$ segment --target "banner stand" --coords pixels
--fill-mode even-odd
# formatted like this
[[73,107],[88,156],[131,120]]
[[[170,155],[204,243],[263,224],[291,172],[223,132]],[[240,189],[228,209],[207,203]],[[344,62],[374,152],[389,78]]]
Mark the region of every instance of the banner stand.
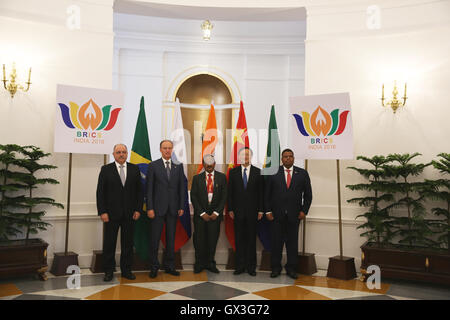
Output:
[[69,225],[70,217],[70,206],[71,188],[72,166],[72,153],[69,153],[69,162],[68,185],[68,195],[66,207],[67,208],[66,223],[65,248],[65,252],[54,253],[54,258],[52,266],[50,273],[56,276],[67,275],[67,268],[73,265],[78,266],[78,254],[73,252],[68,252]]
[[338,159],[336,160],[337,170],[337,184],[338,204],[339,226],[339,237],[340,255],[329,258],[329,262],[327,274],[327,277],[337,278],[343,280],[348,280],[356,278],[355,262],[353,257],[347,257],[343,256],[342,231],[342,224],[341,205],[340,182],[340,160]]
[[[90,271],[93,273],[100,273],[104,272],[103,266],[102,249],[100,250],[93,250],[93,253],[91,263]],[[102,239],[102,248],[103,248],[105,224],[103,222],[102,224],[102,228],[103,232]],[[105,166],[107,163],[107,156],[105,153],[103,161]]]
[[[300,274],[311,275],[317,272],[317,268],[315,258],[315,254],[313,253],[306,253],[305,251],[306,239],[306,218],[305,216],[302,223],[303,227],[302,234],[302,252],[298,254],[298,266],[297,270]],[[305,169],[307,172],[308,168],[308,159],[305,159]]]

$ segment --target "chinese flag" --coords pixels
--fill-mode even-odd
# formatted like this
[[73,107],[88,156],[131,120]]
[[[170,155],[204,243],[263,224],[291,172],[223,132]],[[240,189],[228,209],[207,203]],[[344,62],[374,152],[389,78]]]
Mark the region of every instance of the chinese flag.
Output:
[[[229,176],[229,171],[233,168],[239,165],[237,157],[240,149],[244,147],[249,147],[249,142],[247,126],[246,119],[243,106],[243,102],[241,100],[240,105],[240,110],[235,132],[233,138],[233,147],[231,155],[231,160],[227,172],[227,181]],[[235,244],[234,221],[227,213],[225,216],[225,230],[228,240],[234,251],[236,250]]]

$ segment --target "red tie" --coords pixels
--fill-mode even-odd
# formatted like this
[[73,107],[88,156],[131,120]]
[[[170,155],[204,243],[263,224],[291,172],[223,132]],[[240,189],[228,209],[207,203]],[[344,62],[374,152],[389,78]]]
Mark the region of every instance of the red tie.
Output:
[[290,171],[292,170],[288,169],[286,170],[287,172],[287,188],[289,188],[291,183],[291,176]]
[[208,174],[207,187],[207,192],[209,193],[213,193],[213,188],[212,177],[211,179],[212,175],[211,173]]

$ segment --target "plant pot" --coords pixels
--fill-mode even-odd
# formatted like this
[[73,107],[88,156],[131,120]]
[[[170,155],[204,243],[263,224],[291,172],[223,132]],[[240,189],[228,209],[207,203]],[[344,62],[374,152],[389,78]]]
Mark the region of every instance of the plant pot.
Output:
[[401,246],[380,246],[373,242],[366,242],[361,247],[362,252],[361,267],[361,273],[366,278],[371,275],[365,272],[370,265],[376,265],[380,267],[381,273],[381,279],[387,278],[411,280],[441,284],[450,285],[450,255],[447,250],[435,250],[423,248]]
[[28,241],[24,240],[17,240],[0,242],[0,278],[6,278],[25,274],[36,273],[41,280],[47,280],[45,273],[48,269],[47,260],[47,251],[48,243],[40,239],[29,239]]

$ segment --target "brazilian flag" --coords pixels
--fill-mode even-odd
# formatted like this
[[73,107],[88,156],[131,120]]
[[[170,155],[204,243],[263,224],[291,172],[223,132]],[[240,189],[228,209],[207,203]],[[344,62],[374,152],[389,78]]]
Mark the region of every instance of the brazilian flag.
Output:
[[136,252],[141,259],[146,262],[149,258],[149,238],[150,220],[146,213],[146,203],[145,199],[146,191],[146,176],[148,165],[151,161],[151,157],[149,139],[144,104],[144,98],[142,95],[140,103],[140,109],[137,121],[133,142],[131,153],[130,162],[137,165],[140,169],[144,194],[144,206],[142,209],[140,218],[136,222],[134,236],[134,244]]

